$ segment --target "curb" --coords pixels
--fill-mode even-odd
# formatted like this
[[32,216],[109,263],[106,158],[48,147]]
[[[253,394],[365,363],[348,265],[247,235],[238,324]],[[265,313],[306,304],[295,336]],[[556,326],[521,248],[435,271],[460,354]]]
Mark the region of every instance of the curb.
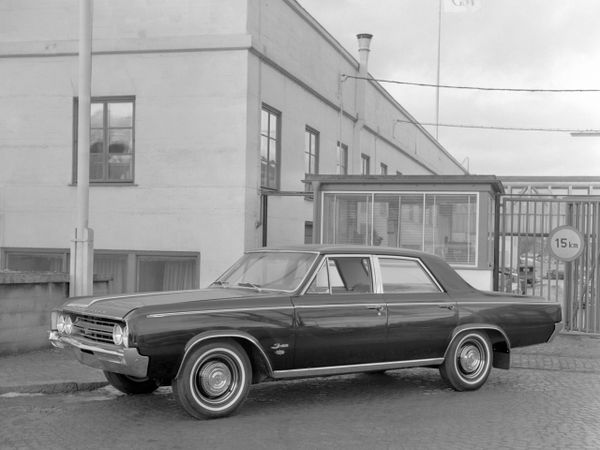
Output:
[[68,381],[64,382],[60,382],[32,385],[0,386],[0,396],[14,393],[19,394],[47,394],[68,393],[84,391],[92,391],[107,386],[109,382],[98,381],[100,382],[81,382]]

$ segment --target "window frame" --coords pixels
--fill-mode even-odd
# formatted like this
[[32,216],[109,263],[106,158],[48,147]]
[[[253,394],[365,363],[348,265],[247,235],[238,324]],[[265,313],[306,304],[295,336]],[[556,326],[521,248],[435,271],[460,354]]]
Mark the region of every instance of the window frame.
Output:
[[[463,190],[457,191],[422,191],[410,190],[404,191],[398,190],[380,191],[367,190],[363,191],[351,189],[353,190],[329,190],[321,192],[320,199],[319,243],[340,244],[336,237],[338,230],[326,229],[326,225],[331,228],[331,223],[326,223],[327,213],[326,206],[329,196],[333,197],[334,205],[338,202],[341,197],[350,196],[364,196],[367,204],[375,205],[376,196],[385,195],[414,196],[421,196],[420,202],[423,206],[419,216],[423,219],[421,223],[421,240],[422,244],[417,250],[426,251],[424,245],[424,234],[428,231],[424,228],[428,225],[425,221],[425,209],[427,196],[457,196],[474,197],[474,203],[467,202],[473,209],[473,216],[468,217],[475,222],[469,232],[474,238],[466,243],[473,246],[473,258],[471,262],[451,261],[443,257],[452,267],[468,269],[487,267],[487,262],[481,260],[480,241],[481,237],[480,217],[482,200],[480,192]],[[366,213],[369,220],[366,224],[367,235],[371,237],[374,223],[374,207],[367,207]]]
[[[112,186],[119,185],[125,185],[129,186],[135,184],[135,171],[136,149],[135,150],[136,107],[135,96],[103,96],[99,97],[92,97],[90,104],[101,103],[104,105],[103,115],[104,115],[103,126],[104,142],[103,155],[107,156],[109,142],[108,135],[109,128],[107,119],[108,111],[108,104],[115,103],[132,103],[132,120],[131,131],[132,135],[131,146],[131,179],[125,180],[112,180],[108,178],[108,162],[104,160],[105,177],[101,180],[89,178],[89,185],[108,185]],[[78,97],[73,97],[73,149],[72,184],[77,186],[78,178],[78,153],[77,149],[78,129],[78,118],[79,106]],[[125,127],[114,127],[117,129],[125,129]]]
[[361,154],[361,175],[370,175],[370,156],[366,154],[362,153]]
[[[281,148],[282,112],[264,103],[261,106],[260,114],[259,139],[259,161],[260,165],[259,174],[259,184],[261,189],[273,190],[276,191],[280,189],[281,183]],[[263,168],[262,141],[264,136],[267,140],[268,144],[266,165],[268,168],[271,154],[271,142],[275,141],[275,155],[276,159],[275,176],[275,182],[273,186],[268,185],[268,169],[267,172],[267,185],[263,185]],[[268,135],[263,135],[263,124],[262,122],[263,112],[267,112],[269,119],[269,124],[267,124],[267,130],[270,129],[271,116],[277,118],[277,123],[275,128],[276,136],[274,140]]]
[[[378,254],[376,258],[376,265],[374,270],[376,273],[376,280],[378,284],[378,292],[387,295],[400,295],[427,294],[444,293],[445,291],[435,276],[423,262],[420,258],[415,257],[392,255],[386,255]],[[409,261],[416,264],[416,266],[420,268],[436,290],[434,291],[417,291],[395,292],[385,292],[384,285],[383,272],[381,266],[381,260],[386,260]]]
[[337,155],[336,156],[336,173],[339,175],[348,175],[348,145],[338,141],[336,148]]
[[[199,289],[200,281],[200,270],[201,256],[199,252],[181,251],[183,252],[171,251],[122,250],[94,249],[94,256],[108,257],[112,256],[126,259],[126,268],[125,293],[134,293],[139,292],[139,279],[140,261],[145,258],[154,258],[158,260],[165,260],[170,258],[193,259],[195,267],[193,272],[192,289]],[[8,269],[8,260],[11,254],[21,255],[22,254],[35,256],[52,255],[60,256],[62,259],[62,267],[63,271],[55,273],[69,274],[70,270],[70,250],[62,248],[32,248],[10,247],[2,247],[0,250],[0,270],[4,270]],[[94,270],[94,275],[104,275],[99,273]]]

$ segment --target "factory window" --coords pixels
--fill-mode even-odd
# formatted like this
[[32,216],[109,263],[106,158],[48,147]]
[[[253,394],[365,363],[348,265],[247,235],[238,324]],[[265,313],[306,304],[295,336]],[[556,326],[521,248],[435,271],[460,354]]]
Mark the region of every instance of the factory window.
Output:
[[[123,183],[132,184],[134,177],[134,97],[111,97],[109,98],[93,98],[91,103],[89,177],[90,183]],[[73,182],[77,183],[77,133],[78,111],[78,99],[74,99],[74,151]]]
[[348,145],[338,142],[337,145],[337,162],[336,173],[339,175],[344,175],[348,174]]
[[261,187],[271,189],[279,189],[280,158],[280,152],[281,114],[277,111],[263,104],[261,116],[260,156],[261,166]]

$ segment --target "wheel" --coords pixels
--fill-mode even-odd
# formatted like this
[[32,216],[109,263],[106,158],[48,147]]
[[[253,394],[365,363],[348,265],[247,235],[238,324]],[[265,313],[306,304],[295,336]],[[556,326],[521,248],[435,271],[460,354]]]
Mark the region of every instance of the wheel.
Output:
[[159,387],[159,383],[154,380],[147,378],[138,378],[107,371],[103,371],[104,374],[109,383],[118,390],[124,393],[132,395],[139,394],[146,394],[154,392]]
[[208,343],[197,348],[185,360],[178,376],[172,383],[174,397],[185,411],[195,418],[213,418],[226,416],[232,414],[243,402],[248,394],[250,382],[252,378],[252,370],[249,358],[243,348],[234,341],[229,340]]
[[490,340],[485,333],[478,331],[470,331],[459,335],[452,343],[448,351],[445,361],[440,367],[440,375],[451,387],[458,391],[473,390],[479,389],[486,381],[490,373],[492,365],[492,352]]

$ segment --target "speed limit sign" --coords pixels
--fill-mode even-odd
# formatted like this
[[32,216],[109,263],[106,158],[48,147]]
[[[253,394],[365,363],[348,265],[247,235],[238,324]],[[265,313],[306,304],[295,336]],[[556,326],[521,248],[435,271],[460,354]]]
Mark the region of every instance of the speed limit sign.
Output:
[[581,255],[584,249],[584,242],[583,235],[575,228],[571,226],[560,226],[551,231],[549,235],[549,249],[552,255],[553,255],[558,259],[566,262],[573,261]]

